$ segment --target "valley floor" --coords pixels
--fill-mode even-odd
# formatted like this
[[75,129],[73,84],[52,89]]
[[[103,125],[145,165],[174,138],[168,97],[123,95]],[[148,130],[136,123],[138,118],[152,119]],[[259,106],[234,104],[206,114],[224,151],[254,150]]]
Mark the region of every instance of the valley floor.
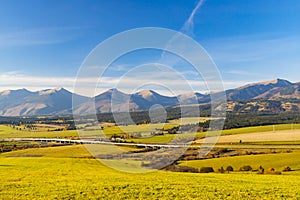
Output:
[[[0,190],[0,199],[300,199],[300,193],[299,185],[300,181],[300,176],[294,173],[286,173],[282,175],[260,175],[251,173],[247,174],[236,173],[222,174],[212,173],[208,174],[182,173],[159,171],[148,173],[133,174],[116,171],[105,166],[95,159],[83,158],[76,157],[81,154],[87,155],[81,145],[73,146],[23,150],[1,154],[0,159],[0,177],[1,181]],[[39,154],[39,157],[32,155]],[[300,162],[296,160],[298,166]]]

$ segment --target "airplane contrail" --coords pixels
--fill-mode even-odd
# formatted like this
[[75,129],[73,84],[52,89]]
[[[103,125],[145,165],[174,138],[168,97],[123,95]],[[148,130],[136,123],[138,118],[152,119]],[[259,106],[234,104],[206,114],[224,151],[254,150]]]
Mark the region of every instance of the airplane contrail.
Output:
[[[199,0],[199,1],[196,6],[192,11],[189,17],[181,28],[179,32],[180,32],[192,37],[193,36],[194,28],[194,17],[205,1],[206,0]],[[165,51],[161,52],[160,63],[164,63],[166,64],[173,65],[177,63],[180,59],[178,58],[174,60],[174,58],[172,59],[171,60],[169,56],[167,56]],[[166,48],[171,46],[172,44],[176,39],[176,38],[180,36],[180,33],[177,33],[169,40],[166,46]]]
[[193,33],[194,17],[195,15],[203,4],[205,0],[200,0],[197,4],[195,8],[194,8],[186,22],[184,24],[182,28],[181,27],[181,32],[186,32],[186,34],[191,34]]

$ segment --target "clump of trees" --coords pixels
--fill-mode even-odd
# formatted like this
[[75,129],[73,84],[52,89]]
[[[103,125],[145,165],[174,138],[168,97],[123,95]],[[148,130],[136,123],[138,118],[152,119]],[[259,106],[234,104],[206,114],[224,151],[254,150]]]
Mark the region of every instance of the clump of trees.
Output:
[[229,165],[229,166],[226,167],[226,171],[229,172],[233,172],[234,170],[234,168],[233,167]]
[[240,167],[239,171],[252,171],[252,167],[250,165],[247,165]]
[[276,169],[272,168],[271,168],[269,169],[264,173],[266,174],[270,174],[279,175],[282,173],[274,170]]
[[166,167],[165,169],[169,171],[176,172],[182,172],[195,173],[199,173],[199,170],[195,168],[187,166],[169,165],[171,166]]
[[201,167],[200,172],[201,173],[209,173],[214,172],[214,169],[211,167]]
[[225,173],[225,171],[223,167],[222,167],[217,170],[219,174],[220,173]]
[[285,172],[292,171],[292,170],[289,166],[285,166],[282,168],[282,172]]

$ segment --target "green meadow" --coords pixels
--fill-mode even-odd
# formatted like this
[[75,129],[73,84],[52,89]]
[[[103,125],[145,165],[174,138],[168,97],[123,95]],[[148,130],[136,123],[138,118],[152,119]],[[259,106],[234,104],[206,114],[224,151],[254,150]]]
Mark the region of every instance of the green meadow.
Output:
[[[108,146],[104,145],[100,148],[96,145],[75,145],[17,150],[0,154],[0,199],[300,199],[300,160],[299,141],[275,141],[255,142],[240,144],[217,144],[217,148],[223,148],[247,150],[265,148],[263,149],[277,150],[277,154],[266,154],[237,156],[200,160],[180,161],[179,166],[187,166],[199,169],[203,167],[213,167],[216,172],[208,174],[171,172],[162,170],[147,173],[127,173],[112,169],[91,156],[89,149],[98,149],[92,153],[99,155],[118,153]],[[75,138],[79,136],[92,137],[101,133],[111,136],[115,134],[123,134],[124,132],[145,133],[164,127],[175,127],[177,122],[173,122],[169,124],[157,124],[119,127],[110,125],[106,126],[104,130],[82,129],[80,134],[75,130],[52,131],[41,127],[33,131],[27,130],[22,127],[15,128],[4,125],[0,125],[0,138],[38,137],[55,138]],[[286,125],[264,126],[225,130],[221,134],[225,136],[229,135],[254,134],[276,131],[287,131],[300,129],[299,125],[284,124]],[[194,136],[191,134],[167,134],[158,136],[130,139],[135,142],[144,143],[166,143],[176,138]],[[245,165],[250,165],[254,170],[262,166],[266,169],[273,168],[278,172],[285,166],[291,167],[292,172],[283,172],[282,175],[258,174],[254,172],[239,172],[238,169]],[[142,164],[138,161],[129,160],[124,162],[115,161],[117,168],[129,168],[133,171]],[[217,169],[224,168],[230,165],[236,171],[228,173],[216,173]],[[131,147],[118,147],[125,151],[138,151],[143,149]],[[206,133],[195,133],[198,138],[204,137]],[[14,142],[7,143],[13,147]],[[282,154],[278,150],[282,148]]]
[[299,175],[299,182],[300,180],[300,153],[299,149],[294,151],[289,153],[286,152],[282,153],[271,154],[249,155],[237,156],[217,158],[212,159],[200,160],[183,161],[179,164],[183,166],[188,166],[200,169],[201,167],[205,167],[209,166],[214,168],[216,170],[222,167],[225,169],[228,166],[232,166],[237,172],[241,166],[250,165],[253,169],[257,169],[261,166],[267,170],[268,169],[273,168],[277,171],[281,171],[283,167],[288,166],[294,171],[284,173],[286,174],[284,175],[291,174]]
[[[81,145],[73,146],[24,150],[1,154],[0,161],[0,176],[1,180],[0,191],[0,199],[295,199],[300,198],[300,191],[299,186],[300,176],[292,172],[284,175],[274,175],[238,174],[234,173],[228,174],[221,174],[213,173],[207,174],[181,173],[161,171],[157,171],[150,173],[133,174],[121,172],[108,168],[96,159],[84,158],[79,158],[79,156],[88,156],[88,153]],[[41,157],[33,157],[36,153]]]

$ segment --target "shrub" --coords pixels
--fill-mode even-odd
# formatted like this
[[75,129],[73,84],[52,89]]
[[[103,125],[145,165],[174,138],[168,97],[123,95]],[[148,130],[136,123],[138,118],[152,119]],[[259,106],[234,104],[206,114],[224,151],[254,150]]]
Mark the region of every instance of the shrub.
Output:
[[282,172],[292,171],[292,169],[288,166],[286,166],[282,168]]
[[260,174],[264,174],[264,168],[261,166],[260,165],[258,172],[256,173]]
[[214,172],[214,169],[211,167],[203,167],[200,169],[200,173],[207,173]]
[[267,174],[279,175],[282,173],[280,172],[276,172],[274,168],[271,168],[269,169],[264,173]]
[[199,173],[199,170],[195,168],[186,166],[179,166],[175,165],[171,165],[165,168],[165,169],[169,171],[176,172],[184,172],[195,173]]
[[275,169],[273,168],[269,168],[268,171],[271,172],[275,172]]
[[248,165],[244,165],[246,166],[242,166],[239,170],[240,171],[251,171],[252,169],[252,167]]
[[232,171],[230,172],[234,171],[233,167],[231,166],[227,166],[226,171],[228,172]]
[[216,171],[218,171],[218,173],[225,173],[225,171],[223,167],[222,167]]

